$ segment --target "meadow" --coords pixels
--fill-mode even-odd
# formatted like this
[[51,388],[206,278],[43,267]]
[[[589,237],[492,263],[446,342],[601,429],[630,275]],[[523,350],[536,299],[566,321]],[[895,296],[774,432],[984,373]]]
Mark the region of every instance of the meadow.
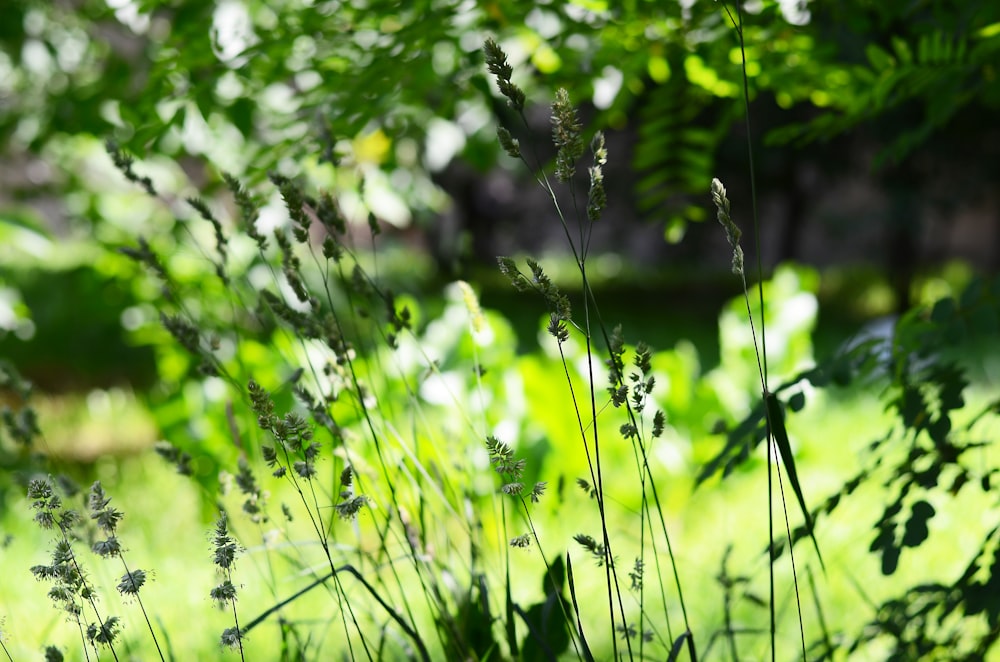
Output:
[[[995,591],[999,528],[993,515],[991,441],[997,430],[997,280],[970,278],[900,316],[890,335],[837,343],[820,357],[813,350],[821,275],[789,264],[768,273],[744,260],[740,224],[721,181],[704,194],[730,243],[737,295],[718,310],[716,362],[689,339],[656,348],[610,320],[589,274],[590,234],[606,205],[602,168],[609,157],[600,132],[586,138],[568,93],[558,90],[552,108],[555,160],[551,172],[501,124],[498,141],[552,196],[573,260],[568,279],[551,277],[545,259],[501,256],[497,265],[537,333],[538,351],[524,352],[512,321],[482,304],[474,284],[457,280],[429,305],[379,256],[379,225],[350,229],[317,164],[314,183],[274,175],[258,190],[221,171],[226,205],[162,189],[154,174],[112,141],[106,151],[137,200],[189,213],[174,232],[132,237],[112,267],[155,296],[134,312],[133,331],[155,354],[157,382],[147,393],[95,392],[66,412],[65,401],[35,399],[10,366],[3,371],[12,404],[4,412],[4,453],[15,479],[3,498],[3,649],[9,659],[371,659],[982,659],[1000,634],[1000,602]],[[483,53],[498,90],[525,125],[524,97],[499,46],[489,40]],[[639,299],[628,319],[674,323],[670,302]],[[267,201],[280,201],[283,221],[266,227],[261,215]],[[97,421],[96,450],[82,452],[83,422]],[[586,173],[585,192],[567,184]]]

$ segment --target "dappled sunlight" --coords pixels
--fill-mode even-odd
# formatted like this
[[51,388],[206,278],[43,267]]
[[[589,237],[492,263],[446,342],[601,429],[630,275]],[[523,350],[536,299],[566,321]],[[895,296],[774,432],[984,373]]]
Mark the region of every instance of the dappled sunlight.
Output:
[[797,658],[990,659],[1000,632],[1000,533],[995,502],[1000,371],[995,180],[997,77],[988,75],[1000,50],[1000,5],[974,0],[960,12],[767,0],[750,3],[555,1],[548,3],[222,2],[13,3],[0,52],[0,452],[1,651],[10,659],[130,659],[683,660]]

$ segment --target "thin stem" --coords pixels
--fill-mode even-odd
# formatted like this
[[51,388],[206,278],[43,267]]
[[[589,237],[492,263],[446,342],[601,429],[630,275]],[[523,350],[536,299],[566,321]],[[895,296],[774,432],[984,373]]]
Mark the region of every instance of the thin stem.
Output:
[[798,615],[802,656],[806,660],[806,648],[802,610],[797,572],[793,547],[794,547],[789,521],[783,483],[779,474],[778,479],[778,483],[781,494],[781,501],[784,514],[786,533],[789,549],[796,603]]
[[556,597],[563,616],[567,624],[567,629],[570,634],[570,638],[579,659],[581,652],[576,636],[572,628],[572,621],[566,609],[565,603],[562,597],[562,587],[556,584],[555,577],[552,576],[551,567],[544,552],[542,545],[533,522],[525,499],[521,496],[519,499],[523,509],[523,513],[526,521],[537,546],[544,565],[546,569],[546,576],[552,587],[553,593]]
[[[164,656],[159,644],[159,642],[151,623],[148,615],[137,589],[133,594],[135,596],[141,612],[144,618],[155,646],[161,662],[165,662]],[[132,575],[127,565],[123,555],[118,554],[129,581],[132,581]]]
[[[741,69],[743,80],[743,97],[745,108],[745,121],[747,136],[748,164],[751,195],[751,211],[753,221],[757,271],[758,280],[757,285],[760,307],[761,325],[760,334],[761,338],[760,351],[758,357],[762,390],[764,394],[768,394],[768,374],[765,326],[765,302],[763,290],[763,273],[760,223],[759,219],[757,197],[750,108],[749,89],[743,25],[742,5],[740,0],[736,0],[738,21],[737,32],[740,44],[741,62]],[[744,278],[744,291],[746,291],[746,284]]]
[[[763,287],[763,267],[761,234],[758,210],[750,105],[742,6],[740,0],[735,0],[737,17],[735,21],[727,5],[726,11],[736,30],[740,47],[747,142],[748,164],[757,271],[757,288],[760,307],[760,349],[758,353],[745,275],[743,277],[743,287],[758,365],[762,396],[765,400],[769,397],[766,343],[766,311]],[[776,637],[775,582],[773,556],[774,526],[774,475],[773,464],[776,459],[771,432],[774,428],[769,409],[765,407],[768,433],[767,446],[768,518],[769,566],[771,660],[776,661]],[[798,600],[797,578],[795,574],[794,557],[792,557],[793,576]],[[783,508],[786,505],[779,475],[778,479]],[[800,609],[800,630],[803,628]],[[786,510],[786,529],[788,524]]]
[[390,617],[413,641],[417,648],[421,661],[430,662],[430,655],[418,633],[407,623],[405,619],[386,602],[356,568],[350,565],[343,565],[322,576],[279,603],[269,608],[255,618],[242,631],[247,633],[272,615],[303,595],[343,572],[347,573],[355,577]]
[[239,648],[241,660],[245,661],[245,655],[242,641],[244,633],[240,628],[238,618],[235,599],[231,600],[231,604],[233,615],[234,623],[237,635],[237,641]]
[[[605,555],[605,566],[611,636],[614,658],[618,659],[618,644],[615,635],[615,596],[617,596],[618,608],[624,628],[626,622],[617,571],[614,566],[612,549],[604,502],[602,465],[600,459],[600,441],[598,429],[595,377],[593,369],[593,339],[590,322],[590,300],[586,293],[591,290],[586,268],[586,259],[591,233],[579,223],[579,248],[574,240],[567,221],[559,203],[558,197],[545,172],[541,167],[533,168],[522,155],[521,160],[535,175],[537,181],[549,195],[578,268],[584,293],[584,326],[582,330],[586,343],[586,355],[588,359],[588,374],[594,455],[592,464],[577,400],[572,395],[590,471],[597,497]],[[572,393],[572,386],[565,358],[560,347],[566,377]],[[531,130],[523,111],[518,114],[524,126]],[[571,189],[573,203],[580,217],[575,194],[575,190]],[[631,660],[632,656],[631,642],[626,636],[626,644]],[[607,334],[602,323],[601,327],[607,342]],[[535,159],[540,162],[536,152]]]
[[[95,615],[99,628],[103,628],[105,623],[101,616],[97,606],[94,590],[90,589],[86,591],[88,595],[87,599]],[[81,579],[84,575],[83,570],[78,561],[74,552],[71,556],[72,562]],[[119,660],[117,653],[110,636],[108,632],[107,645],[115,660]],[[70,542],[65,530],[62,530],[63,539],[69,546]]]

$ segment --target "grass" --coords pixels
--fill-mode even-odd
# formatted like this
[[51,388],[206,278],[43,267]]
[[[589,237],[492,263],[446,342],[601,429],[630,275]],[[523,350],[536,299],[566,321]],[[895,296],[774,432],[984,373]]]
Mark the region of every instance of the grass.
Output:
[[[545,355],[518,356],[517,335],[505,319],[484,310],[469,284],[456,283],[441,314],[422,325],[423,309],[414,299],[390,291],[351,243],[335,199],[278,175],[271,177],[291,221],[265,237],[255,223],[260,204],[236,179],[223,175],[240,218],[236,233],[205,201],[188,198],[195,221],[182,224],[191,241],[186,251],[161,253],[143,238],[124,251],[163,284],[160,320],[180,349],[161,349],[160,368],[175,392],[150,401],[166,439],[156,450],[192,480],[183,480],[148,457],[98,461],[90,518],[78,495],[55,502],[43,462],[24,458],[35,521],[45,529],[7,546],[13,559],[24,553],[71,619],[33,616],[7,625],[3,642],[23,651],[42,642],[73,656],[209,656],[221,646],[234,658],[321,659],[332,655],[362,659],[621,659],[809,655],[806,645],[849,650],[852,635],[864,652],[937,650],[951,645],[932,624],[911,640],[884,621],[869,646],[864,618],[912,616],[886,600],[927,580],[922,563],[936,560],[946,580],[966,558],[946,563],[953,539],[926,529],[960,522],[961,509],[981,506],[989,491],[949,500],[938,475],[987,480],[991,474],[962,457],[979,451],[978,434],[993,435],[993,418],[965,432],[962,373],[928,355],[996,322],[992,286],[980,286],[899,322],[884,395],[873,396],[858,381],[880,356],[867,347],[777,385],[802,367],[808,319],[782,316],[782,306],[802,299],[799,273],[780,271],[752,303],[725,191],[715,182],[712,195],[734,250],[734,269],[743,279],[746,310],[776,324],[785,339],[764,353],[763,327],[731,323],[743,305],[723,315],[719,368],[705,377],[685,346],[654,352],[642,342],[626,343],[603,313],[589,274],[589,227],[601,219],[605,149],[599,133],[590,142],[589,188],[563,190],[502,126],[500,144],[533,171],[560,214],[579,280],[580,301],[572,301],[539,261],[500,258],[500,272],[547,313]],[[587,148],[567,93],[558,91],[553,108],[556,181],[571,183]],[[520,119],[525,101],[497,44],[486,42],[487,64]],[[131,570],[156,573],[139,600],[113,560],[86,551],[117,552],[119,535]],[[794,538],[812,537],[817,546],[783,544],[801,517],[811,517],[848,542],[826,549],[822,531],[798,528]],[[112,145],[108,149],[122,173],[156,200],[167,200],[126,155]],[[9,415],[6,426],[52,454],[47,436]],[[833,407],[831,380],[854,384],[850,407]],[[969,576],[960,587],[969,606],[992,583]],[[897,508],[863,510],[888,488],[901,490]],[[989,627],[956,643],[986,649],[992,642]],[[877,546],[892,565],[863,550],[879,518]],[[822,500],[838,488],[850,497],[840,509]],[[120,633],[104,629],[108,614],[127,619]],[[765,407],[753,397],[758,369]],[[978,557],[988,555],[993,534],[985,535]],[[863,472],[851,490],[842,481],[853,472]],[[869,442],[903,422],[880,446]],[[880,573],[895,575],[883,594]],[[64,519],[70,507],[84,517]]]
[[[210,516],[205,513],[202,492],[151,453],[135,457],[103,459],[82,480],[100,479],[116,503],[128,504],[120,532],[130,557],[155,568],[144,595],[169,638],[176,659],[208,659],[220,654],[215,635],[227,626],[227,616],[215,609],[205,590],[216,581],[210,565]],[[721,587],[716,580],[728,544],[733,545],[728,572],[751,579],[738,588],[761,597],[767,593],[762,539],[762,501],[759,487],[766,474],[762,461],[721,485],[693,489],[690,470],[662,471],[661,482],[667,518],[686,580],[702,588],[690,594],[690,610],[704,641],[725,628]],[[829,571],[825,577],[811,561],[829,628],[854,629],[871,613],[865,599],[875,602],[893,595],[899,586],[954,574],[958,560],[953,550],[975,544],[970,532],[978,523],[975,516],[988,504],[971,499],[956,502],[929,545],[917,551],[900,574],[891,578],[882,577],[877,560],[867,551],[880,490],[874,487],[831,520],[820,522],[818,532]],[[875,391],[849,393],[816,403],[789,420],[789,431],[800,448],[797,458],[809,501],[814,503],[837,487],[842,478],[864,464],[866,440],[882,432],[888,420]],[[15,537],[2,551],[4,568],[13,569],[0,589],[0,603],[4,604],[6,642],[15,660],[30,658],[38,654],[38,641],[56,641],[72,647],[63,615],[39,595],[43,589],[27,572],[48,547],[46,536],[32,524],[25,508],[6,508],[0,526]],[[250,616],[274,602],[274,594],[258,581],[247,581],[262,572],[266,560],[263,548],[250,545],[235,571],[243,592],[240,601]],[[567,497],[558,507],[538,511],[536,525],[546,540],[568,540],[577,531],[572,524],[590,515],[587,502]],[[305,627],[328,608],[329,594],[315,593],[294,604],[284,617]],[[273,621],[250,635],[253,658],[274,659],[280,655],[280,635]],[[763,609],[748,598],[735,600],[735,622],[759,629]],[[142,648],[143,623],[132,604],[117,610],[126,621],[123,632]],[[300,568],[289,563],[276,569],[278,592],[286,596],[297,584]],[[514,588],[516,599],[528,603],[538,598],[541,577],[527,575]],[[117,581],[116,572],[108,561],[90,564],[96,578],[107,586]],[[740,648],[748,659],[761,658],[767,651],[747,637],[740,639]],[[600,584],[583,563],[579,592],[600,591]],[[556,485],[560,472],[546,467],[538,477]],[[723,640],[717,640],[704,659],[720,659]],[[635,506],[624,499],[618,507],[625,513]],[[247,534],[247,523],[236,521],[237,530]],[[303,538],[302,544],[307,550],[316,546]],[[272,555],[272,562],[282,563],[280,555]],[[608,482],[620,481],[612,472]],[[275,501],[289,496],[275,493]],[[880,659],[873,652],[864,659]],[[787,605],[787,592],[779,598]]]
[[[148,452],[141,456],[125,459],[107,457],[92,467],[92,476],[103,481],[116,495],[115,502],[129,505],[121,537],[128,550],[128,558],[145,567],[155,566],[152,579],[143,594],[158,619],[168,625],[169,641],[179,651],[205,651],[204,632],[192,628],[191,612],[200,613],[199,623],[209,627],[218,622],[204,597],[202,587],[212,580],[211,567],[204,562],[207,557],[206,539],[201,523],[199,500],[190,483],[173,475]],[[5,640],[14,659],[36,658],[44,642],[79,651],[69,659],[83,658],[79,646],[66,622],[66,615],[43,597],[46,589],[26,570],[44,561],[51,547],[51,536],[37,527],[31,520],[32,511],[22,507],[6,511],[2,527],[15,536],[4,552],[4,566],[23,568],[4,583]],[[114,607],[114,585],[118,583],[121,573],[116,565],[93,557],[85,560],[92,578],[101,588],[110,609]],[[124,632],[131,647],[139,643],[144,651],[143,631],[146,627],[133,603],[114,610],[125,620]]]

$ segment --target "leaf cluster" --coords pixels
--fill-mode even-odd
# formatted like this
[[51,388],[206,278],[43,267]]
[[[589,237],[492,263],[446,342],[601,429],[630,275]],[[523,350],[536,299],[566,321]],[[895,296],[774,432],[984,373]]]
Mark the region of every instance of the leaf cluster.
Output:
[[[997,469],[983,465],[975,452],[992,444],[985,423],[1000,414],[1000,401],[992,400],[970,415],[966,410],[969,366],[960,350],[995,335],[1000,325],[1000,281],[976,279],[956,298],[944,298],[930,307],[914,309],[898,321],[890,341],[872,340],[843,348],[832,357],[786,381],[737,425],[727,431],[725,444],[698,475],[700,483],[719,473],[723,478],[740,467],[769,435],[768,419],[799,411],[806,405],[805,383],[817,390],[856,387],[876,377],[886,384],[881,396],[887,410],[895,415],[896,425],[866,447],[866,465],[812,510],[807,510],[799,489],[795,490],[807,522],[791,531],[791,545],[814,534],[814,525],[853,497],[860,499],[866,488],[875,485],[890,492],[881,513],[873,523],[874,534],[868,551],[879,557],[883,574],[894,575],[906,550],[918,548],[933,536],[932,522],[941,504],[971,490],[990,495]],[[920,657],[957,646],[974,656],[988,650],[996,640],[993,626],[1000,614],[1000,603],[988,597],[1000,567],[991,561],[1000,524],[986,531],[966,570],[954,585],[927,584],[907,588],[904,594],[880,604],[876,621],[852,642],[848,650],[856,651],[879,636],[891,636],[898,655]],[[980,618],[986,617],[988,634],[964,639],[953,626],[956,618]],[[788,550],[788,543],[780,538],[773,540],[768,553],[774,561]],[[787,469],[794,467],[790,447],[781,453]],[[789,441],[779,436],[779,445]]]

